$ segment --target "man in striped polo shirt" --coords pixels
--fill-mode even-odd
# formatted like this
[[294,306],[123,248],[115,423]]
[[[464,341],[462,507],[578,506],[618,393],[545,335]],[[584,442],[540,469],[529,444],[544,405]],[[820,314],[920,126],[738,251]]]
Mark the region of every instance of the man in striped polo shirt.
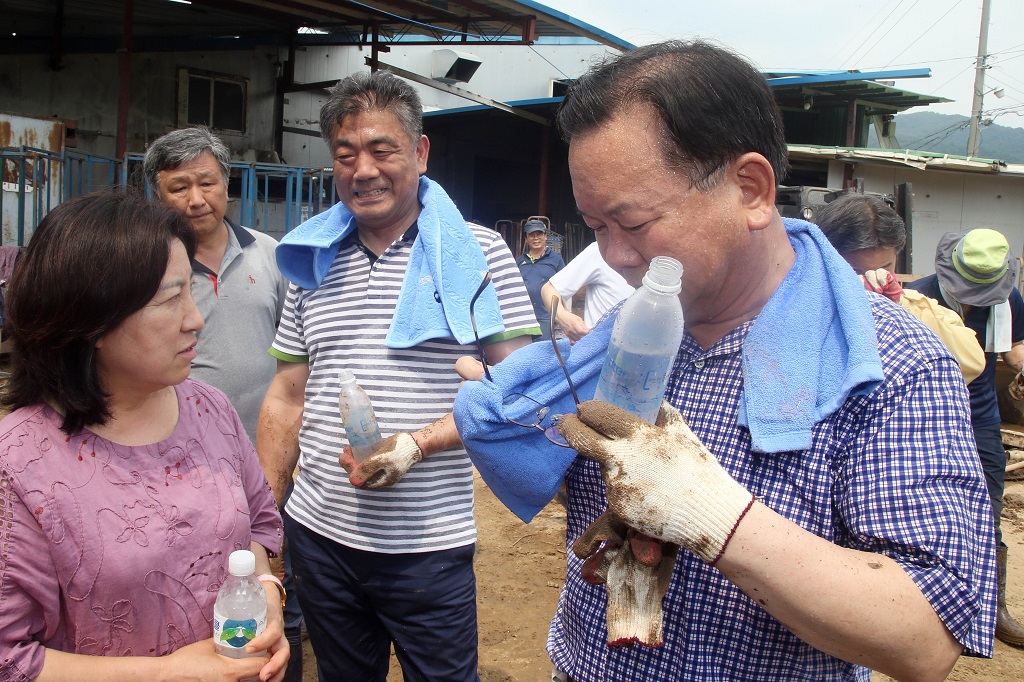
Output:
[[[435,299],[455,316],[468,322],[468,302],[481,273],[449,270],[446,277],[416,276],[418,251],[452,237],[436,223],[452,213],[465,236],[451,258],[475,257],[492,275],[494,294],[488,292],[499,332],[484,330],[486,359],[494,364],[539,333],[532,306],[510,251],[496,232],[465,222],[440,188],[425,178],[430,141],[422,134],[421,105],[415,89],[387,72],[356,74],[340,81],[321,110],[321,131],[333,154],[335,186],[342,203],[310,221],[340,229],[336,240],[308,251],[314,260],[332,252],[311,283],[290,268],[289,250],[299,238],[283,240],[277,258],[291,283],[280,327],[270,353],[278,359],[278,371],[262,406],[256,447],[276,497],[281,501],[296,461],[301,469],[285,511],[286,530],[302,605],[322,679],[386,680],[392,643],[407,680],[478,680],[474,561],[473,470],[449,415],[460,380],[452,366],[458,357],[475,351],[464,330],[421,335],[405,345],[392,340]],[[338,410],[338,372],[350,369],[371,399],[384,441],[371,457],[355,469]],[[437,289],[427,305],[410,311],[399,296],[426,284]],[[476,279],[468,295],[457,279]]]

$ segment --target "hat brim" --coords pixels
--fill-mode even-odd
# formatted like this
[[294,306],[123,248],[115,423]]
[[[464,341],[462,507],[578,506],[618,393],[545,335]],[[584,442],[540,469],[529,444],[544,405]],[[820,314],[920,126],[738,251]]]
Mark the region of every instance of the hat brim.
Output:
[[954,248],[966,232],[950,232],[943,235],[937,246],[935,268],[937,277],[944,291],[961,304],[979,307],[985,307],[999,304],[1007,300],[1017,280],[1020,264],[1018,259],[1011,256],[1008,260],[1008,267],[998,281],[990,284],[981,284],[969,281],[958,273],[952,261],[952,253]]

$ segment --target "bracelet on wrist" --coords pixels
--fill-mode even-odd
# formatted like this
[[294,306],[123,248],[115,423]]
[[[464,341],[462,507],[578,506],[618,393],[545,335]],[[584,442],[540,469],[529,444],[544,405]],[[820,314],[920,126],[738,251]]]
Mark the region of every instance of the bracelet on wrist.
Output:
[[259,582],[269,582],[274,584],[280,592],[282,609],[283,609],[286,601],[287,593],[281,581],[275,576],[271,574],[262,574],[256,577]]

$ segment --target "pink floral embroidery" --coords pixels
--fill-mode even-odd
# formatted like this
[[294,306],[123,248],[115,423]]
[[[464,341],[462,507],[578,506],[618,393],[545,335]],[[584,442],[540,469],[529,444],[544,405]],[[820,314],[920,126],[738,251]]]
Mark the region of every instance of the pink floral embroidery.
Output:
[[[134,539],[137,544],[142,547],[148,546],[148,537],[143,529],[148,525],[150,519],[149,515],[135,510],[140,504],[136,503],[131,506],[123,505],[122,507],[124,514],[113,513],[125,524],[124,528],[116,538],[117,542],[122,543],[126,542],[130,539]],[[145,511],[144,507],[141,511]]]
[[[131,614],[131,600],[123,599],[116,602],[108,609],[96,604],[90,608],[100,621],[108,626],[109,637],[98,653],[106,654],[114,645],[115,641],[120,644],[121,640],[118,632],[131,633],[135,629],[129,618]],[[79,642],[79,650],[83,653],[92,653],[86,650],[98,642],[90,637]]]
[[90,450],[89,455],[92,459],[96,457],[95,444],[97,436],[91,435],[82,440],[79,447],[77,460],[80,461],[84,461],[83,453],[90,440],[93,441],[93,445],[88,449]]
[[172,478],[179,480],[183,480],[183,476],[180,472],[181,462],[179,461],[174,463],[174,473],[171,472],[171,466],[165,466],[165,486],[170,486],[169,480]]

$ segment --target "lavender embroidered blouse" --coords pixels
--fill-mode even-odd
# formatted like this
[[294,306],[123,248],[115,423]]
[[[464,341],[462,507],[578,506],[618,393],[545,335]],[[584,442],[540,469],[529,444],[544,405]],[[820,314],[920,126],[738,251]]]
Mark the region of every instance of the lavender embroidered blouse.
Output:
[[45,404],[19,409],[0,421],[0,680],[33,680],[41,671],[46,647],[79,654],[121,656],[159,656],[212,636],[213,603],[225,575],[228,554],[255,541],[276,554],[282,543],[282,522],[254,450],[231,404],[219,390],[188,379],[176,387],[180,416],[172,436],[157,444],[133,447],[114,444],[86,430],[70,438],[59,429],[60,416]]

